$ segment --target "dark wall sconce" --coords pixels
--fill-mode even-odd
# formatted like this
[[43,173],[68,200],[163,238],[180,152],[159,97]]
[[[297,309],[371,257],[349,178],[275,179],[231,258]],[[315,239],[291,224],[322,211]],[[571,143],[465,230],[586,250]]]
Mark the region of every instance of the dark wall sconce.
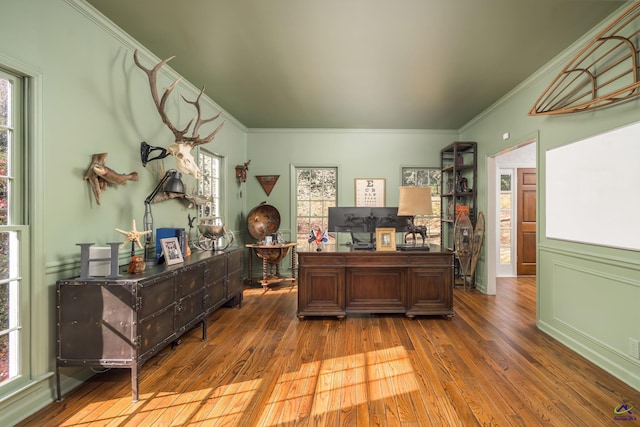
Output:
[[246,182],[248,167],[251,161],[250,159],[249,161],[248,161],[242,165],[237,165],[235,168],[236,175],[235,175],[237,179],[239,184]]
[[151,146],[144,141],[140,145],[140,152],[142,164],[146,167],[146,164],[150,161],[154,160],[163,159],[171,154],[165,149],[161,147],[157,147]]

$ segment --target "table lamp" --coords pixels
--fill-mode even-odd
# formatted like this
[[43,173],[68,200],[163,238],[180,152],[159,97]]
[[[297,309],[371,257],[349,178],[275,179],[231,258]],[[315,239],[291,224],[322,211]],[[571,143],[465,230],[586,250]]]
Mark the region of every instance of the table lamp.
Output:
[[[399,195],[398,216],[412,216],[411,221],[408,225],[407,234],[412,233],[414,234],[413,246],[406,245],[398,246],[402,250],[428,250],[428,245],[425,245],[426,229],[422,226],[416,226],[414,222],[416,215],[429,215],[433,214],[431,191],[431,187],[415,187],[401,186]],[[423,242],[421,246],[416,246],[416,234],[421,234]]]
[[173,193],[184,194],[185,192],[184,184],[181,179],[181,173],[173,169],[167,171],[163,177],[153,190],[147,197],[144,202],[145,203],[144,224],[144,231],[151,230],[152,232],[147,234],[147,238],[145,241],[145,263],[152,262],[156,255],[150,258],[149,251],[153,250],[155,255],[155,246],[151,244],[155,241],[154,234],[154,223],[151,205],[152,201],[160,191]]

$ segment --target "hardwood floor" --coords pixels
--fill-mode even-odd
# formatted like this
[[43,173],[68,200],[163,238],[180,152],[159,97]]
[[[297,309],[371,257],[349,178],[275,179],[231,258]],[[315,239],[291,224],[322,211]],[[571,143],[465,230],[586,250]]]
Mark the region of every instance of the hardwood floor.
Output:
[[[451,321],[438,317],[421,317],[412,321],[400,315],[349,315],[343,322],[333,318],[296,319],[297,287],[284,284],[265,292],[260,288],[246,288],[243,307],[218,309],[210,318],[207,341],[202,343],[200,329],[191,330],[173,352],[170,347],[142,367],[139,402],[131,402],[130,370],[116,369],[102,373],[24,421],[20,426],[305,426],[309,425],[344,426],[465,426],[484,425],[509,426],[564,426],[637,425],[638,421],[614,420],[614,409],[625,401],[640,408],[640,392],[621,382],[535,328],[535,278],[500,279],[496,297],[455,288],[455,316]],[[640,420],[637,409],[632,413]]]

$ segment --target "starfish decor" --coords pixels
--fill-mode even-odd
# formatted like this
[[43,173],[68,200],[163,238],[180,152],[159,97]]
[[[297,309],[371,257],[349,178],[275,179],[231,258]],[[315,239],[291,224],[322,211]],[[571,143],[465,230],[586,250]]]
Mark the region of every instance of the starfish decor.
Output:
[[132,219],[132,226],[130,231],[126,231],[116,228],[116,231],[126,236],[125,241],[119,247],[123,247],[129,242],[135,242],[140,249],[144,249],[140,241],[140,237],[152,232],[152,230],[142,231],[137,231],[135,219]]

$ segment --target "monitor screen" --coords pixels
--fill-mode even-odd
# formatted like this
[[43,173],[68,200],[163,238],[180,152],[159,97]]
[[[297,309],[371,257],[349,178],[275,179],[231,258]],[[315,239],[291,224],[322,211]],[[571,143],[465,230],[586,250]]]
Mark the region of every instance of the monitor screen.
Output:
[[375,232],[375,228],[394,228],[398,231],[405,231],[407,227],[407,220],[411,220],[411,216],[397,216],[398,207],[330,207],[328,218],[328,232]]

